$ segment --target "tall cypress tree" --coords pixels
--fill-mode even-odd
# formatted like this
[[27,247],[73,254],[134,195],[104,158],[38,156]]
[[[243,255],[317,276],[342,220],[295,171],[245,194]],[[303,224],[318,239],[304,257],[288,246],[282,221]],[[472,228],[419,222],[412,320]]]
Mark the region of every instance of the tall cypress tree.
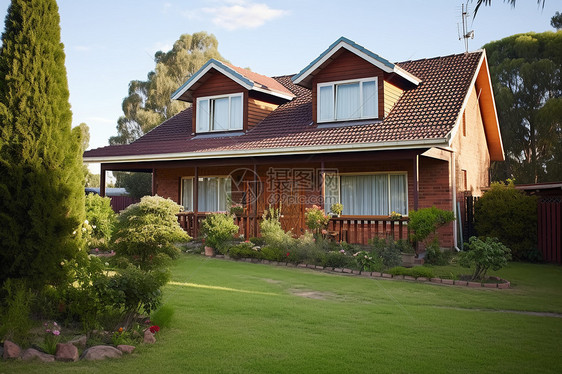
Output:
[[65,279],[67,262],[77,255],[81,243],[79,228],[84,216],[84,198],[82,164],[79,131],[72,131],[64,48],[61,42],[58,7],[55,0],[12,0],[6,19],[0,54],[0,285],[6,278],[25,278],[36,290],[46,284],[56,284]]

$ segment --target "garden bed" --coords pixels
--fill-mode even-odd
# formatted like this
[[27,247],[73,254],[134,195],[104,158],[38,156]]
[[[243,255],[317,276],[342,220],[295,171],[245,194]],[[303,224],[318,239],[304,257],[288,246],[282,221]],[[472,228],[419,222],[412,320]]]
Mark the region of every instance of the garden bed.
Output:
[[296,265],[290,262],[284,262],[264,260],[253,258],[232,259],[228,256],[220,255],[216,255],[216,259],[228,260],[278,266],[286,266],[295,267],[340,274],[361,276],[370,278],[383,279],[402,280],[420,282],[425,282],[433,284],[438,284],[450,286],[454,285],[459,286],[477,288],[488,288],[507,289],[511,287],[511,283],[507,280],[493,276],[487,277],[483,282],[473,281],[470,280],[470,275],[463,275],[459,277],[461,279],[449,279],[437,277],[431,277],[400,275],[395,275],[384,272],[369,272],[343,268],[324,267],[319,265],[301,264]]

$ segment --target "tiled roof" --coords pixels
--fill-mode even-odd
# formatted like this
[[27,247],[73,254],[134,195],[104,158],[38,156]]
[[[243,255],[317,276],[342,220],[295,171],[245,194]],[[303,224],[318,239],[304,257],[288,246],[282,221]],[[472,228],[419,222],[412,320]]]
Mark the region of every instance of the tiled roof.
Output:
[[290,91],[276,80],[273,78],[256,73],[249,70],[232,65],[228,63],[223,63],[232,69],[259,85],[263,88],[269,90],[276,91],[290,95],[293,93]]
[[296,95],[295,99],[280,106],[254,128],[243,135],[233,136],[193,136],[191,132],[192,114],[190,107],[129,145],[111,146],[96,149],[85,152],[84,156],[88,158],[98,158],[143,155],[184,154],[187,159],[190,153],[226,153],[241,151],[307,147],[328,147],[395,142],[411,142],[443,139],[450,133],[454,126],[483,53],[479,51],[471,53],[396,63],[403,69],[419,78],[422,82],[416,87],[405,92],[384,120],[350,125],[339,125],[335,127],[316,126],[312,124],[312,99],[310,90],[293,84],[289,75],[273,78],[277,83]]

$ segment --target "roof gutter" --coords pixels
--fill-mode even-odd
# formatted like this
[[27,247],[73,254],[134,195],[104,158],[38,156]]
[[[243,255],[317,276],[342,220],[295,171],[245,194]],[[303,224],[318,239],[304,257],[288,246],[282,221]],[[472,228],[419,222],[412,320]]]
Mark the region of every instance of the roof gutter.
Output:
[[291,155],[308,154],[350,152],[380,151],[389,150],[398,150],[433,147],[449,147],[449,138],[438,138],[434,139],[367,143],[359,143],[344,145],[327,145],[323,146],[268,148],[263,149],[224,151],[198,152],[185,152],[156,154],[115,156],[83,157],[83,161],[87,163],[108,163],[131,162],[166,161],[204,159],[230,158],[235,157],[254,157],[278,155]]

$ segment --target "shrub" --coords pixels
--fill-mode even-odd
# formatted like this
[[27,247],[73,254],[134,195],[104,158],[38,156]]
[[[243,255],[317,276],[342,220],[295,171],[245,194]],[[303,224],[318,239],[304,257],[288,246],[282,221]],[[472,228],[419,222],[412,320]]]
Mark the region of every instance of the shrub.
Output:
[[395,275],[411,276],[416,278],[420,277],[433,278],[434,276],[433,270],[429,268],[421,266],[411,268],[407,268],[400,266],[396,266],[386,271],[390,274]]
[[356,264],[355,258],[351,255],[350,255],[344,250],[342,249],[338,251],[328,251],[326,254],[325,266],[333,268],[348,268]]
[[17,341],[21,344],[27,342],[32,324],[30,319],[31,303],[33,299],[31,291],[24,280],[7,279],[4,283],[3,287],[1,291],[2,295],[2,304],[4,311],[0,310],[0,340],[8,339]]
[[261,247],[261,258],[264,259],[271,261],[284,261],[286,256],[285,252],[280,248],[268,246],[263,246],[265,247]]
[[144,271],[131,265],[125,269],[122,269],[111,277],[99,277],[94,285],[97,289],[99,298],[109,303],[112,308],[120,313],[123,326],[129,326],[138,313],[142,312],[149,314],[159,306],[161,302],[161,287],[165,285],[169,278],[169,271],[162,269],[157,269],[149,271]]
[[435,234],[438,228],[450,222],[455,220],[453,212],[439,209],[434,206],[430,208],[423,208],[410,213],[408,225],[411,232],[411,241],[424,242],[433,234],[435,242],[439,247],[438,238]]
[[178,225],[176,214],[180,211],[181,207],[171,200],[156,196],[144,196],[139,203],[131,205],[119,215],[115,233],[113,237],[113,244],[117,255],[125,257],[134,264],[146,270],[161,266],[169,259],[177,257],[180,251],[174,244],[178,242],[187,241],[191,238]]
[[206,245],[215,249],[220,253],[227,254],[228,250],[228,242],[233,240],[235,234],[239,232],[239,227],[234,222],[234,217],[225,213],[214,213],[207,216],[205,220],[203,221],[201,229],[206,241],[205,240]]
[[369,241],[370,246],[371,244],[373,254],[381,258],[384,265],[387,268],[398,266],[402,263],[402,259],[401,255],[400,250],[396,243],[392,237],[388,237],[384,239],[376,237]]
[[511,249],[514,257],[518,259],[532,259],[536,254],[536,244],[537,210],[536,197],[527,195],[523,192],[516,189],[512,180],[508,180],[507,184],[498,182],[492,183],[490,189],[475,203],[475,228],[479,236],[490,237],[495,237]]
[[296,242],[290,231],[286,232],[282,229],[280,221],[280,210],[271,207],[267,210],[265,210],[260,223],[260,230],[263,240],[266,245],[277,249],[285,253],[290,250],[295,246]]
[[329,221],[330,217],[325,214],[324,210],[314,204],[312,208],[307,208],[305,214],[305,222],[308,228],[314,232],[318,237],[321,232],[321,230],[325,229]]
[[75,321],[81,321],[84,331],[88,331],[94,328],[102,327],[101,322],[102,316],[106,319],[112,315],[117,319],[119,315],[110,309],[111,300],[101,297],[106,294],[96,288],[99,278],[106,278],[109,276],[104,272],[105,267],[100,258],[93,256],[87,256],[83,254],[73,262],[68,263],[70,277],[66,287],[59,288],[57,297],[61,314],[66,320]]
[[487,237],[484,241],[475,237],[471,237],[468,244],[465,244],[469,251],[460,253],[459,264],[464,267],[470,267],[474,266],[474,271],[472,275],[472,280],[481,279],[485,276],[488,269],[498,270],[507,264],[507,263],[511,258],[510,249],[497,240],[497,238],[493,238]]
[[426,254],[424,260],[425,263],[433,265],[442,266],[447,265],[451,256],[451,252],[447,250],[448,251],[442,251],[436,242],[434,240],[426,249]]
[[250,242],[243,242],[239,244],[230,248],[229,253],[230,257],[235,259],[244,258],[260,258],[260,252],[256,249],[254,249],[254,245]]
[[150,319],[152,324],[167,328],[171,327],[171,322],[175,311],[173,307],[169,305],[163,305],[153,312]]
[[110,197],[104,197],[94,194],[88,194],[85,199],[86,217],[92,231],[89,246],[91,248],[102,246],[103,247],[107,246],[111,239],[112,232],[117,221],[117,217],[110,205]]
[[355,257],[358,269],[361,271],[365,271],[369,272],[382,270],[383,265],[383,261],[382,257],[378,257],[376,253],[369,253],[365,251],[361,251],[352,255]]

